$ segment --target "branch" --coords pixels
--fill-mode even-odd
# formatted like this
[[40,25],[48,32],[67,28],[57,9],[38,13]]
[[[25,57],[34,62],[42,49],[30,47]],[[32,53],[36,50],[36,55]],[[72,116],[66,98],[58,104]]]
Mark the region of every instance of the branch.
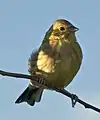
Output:
[[39,76],[33,75],[35,76],[28,75],[17,73],[6,72],[1,70],[0,69],[0,74],[4,76],[7,76],[19,78],[31,79],[33,83],[45,88],[50,88],[48,89],[54,90],[70,98],[71,98],[72,102],[72,107],[74,107],[76,103],[77,102],[81,104],[86,108],[89,108],[95,111],[100,113],[100,109],[95,107],[96,106],[93,106],[89,104],[78,98],[79,97],[71,93],[64,89],[59,89],[52,86],[50,86],[46,84],[45,83],[45,79],[41,76],[37,75]]

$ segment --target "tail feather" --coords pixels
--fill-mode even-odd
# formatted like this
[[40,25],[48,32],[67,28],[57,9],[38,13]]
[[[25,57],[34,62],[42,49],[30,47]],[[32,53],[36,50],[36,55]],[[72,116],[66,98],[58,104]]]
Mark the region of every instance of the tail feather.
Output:
[[35,102],[40,102],[41,100],[42,95],[43,91],[43,89],[41,89],[37,91],[37,96],[35,100],[37,101]]
[[35,88],[37,87],[33,88],[27,87],[26,89],[19,97],[15,102],[15,103],[19,103],[26,102],[30,105],[32,106],[36,103],[34,102],[40,102],[43,90],[44,89],[39,88]]

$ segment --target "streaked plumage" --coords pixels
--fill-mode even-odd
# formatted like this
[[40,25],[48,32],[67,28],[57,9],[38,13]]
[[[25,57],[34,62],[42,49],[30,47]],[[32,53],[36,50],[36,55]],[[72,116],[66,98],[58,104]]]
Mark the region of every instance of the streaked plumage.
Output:
[[[63,19],[60,19],[55,21],[48,31],[47,31],[43,41],[40,47],[36,52],[32,53],[31,57],[29,59],[29,71],[31,75],[37,75],[39,74],[43,76],[46,80],[47,84],[49,84],[59,88],[63,88],[67,86],[73,79],[74,77],[77,73],[80,67],[82,60],[82,52],[80,46],[77,41],[75,36],[75,32],[79,29],[75,27],[72,24],[67,21]],[[39,102],[41,99],[41,97],[43,90],[44,89],[37,86],[35,86],[30,80],[30,83],[28,87],[25,91],[16,101],[16,103],[26,102],[32,106],[36,103],[34,102]]]

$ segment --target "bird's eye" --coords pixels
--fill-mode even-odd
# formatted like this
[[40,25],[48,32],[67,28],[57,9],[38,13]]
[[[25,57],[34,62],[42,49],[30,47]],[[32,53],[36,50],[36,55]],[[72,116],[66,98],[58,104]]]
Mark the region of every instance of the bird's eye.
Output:
[[65,28],[64,27],[60,27],[61,32],[62,31],[65,31]]

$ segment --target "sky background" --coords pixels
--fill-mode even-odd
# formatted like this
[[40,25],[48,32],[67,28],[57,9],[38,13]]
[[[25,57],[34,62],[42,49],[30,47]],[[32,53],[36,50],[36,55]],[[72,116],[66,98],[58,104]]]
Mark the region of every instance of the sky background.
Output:
[[[11,72],[16,72],[28,74],[28,70],[27,62],[32,50],[38,48],[43,38],[45,33],[51,25],[54,20],[59,18],[63,18],[69,20],[73,24],[80,29],[77,33],[77,39],[81,46],[83,51],[83,60],[81,68],[77,75],[72,82],[66,89],[73,93],[77,94],[80,98],[100,108],[100,1],[98,0],[53,0],[23,0],[0,0],[0,69]],[[74,109],[71,107],[71,103],[70,99],[58,93],[50,91],[45,91],[42,97],[41,102],[36,104],[32,107],[25,103],[17,105],[14,103],[17,98],[24,90],[28,84],[28,80],[24,79],[19,79],[7,77],[0,76],[0,120],[59,120],[75,120],[79,119],[84,120],[100,120],[100,114],[94,111],[85,108],[81,105],[77,103]]]

